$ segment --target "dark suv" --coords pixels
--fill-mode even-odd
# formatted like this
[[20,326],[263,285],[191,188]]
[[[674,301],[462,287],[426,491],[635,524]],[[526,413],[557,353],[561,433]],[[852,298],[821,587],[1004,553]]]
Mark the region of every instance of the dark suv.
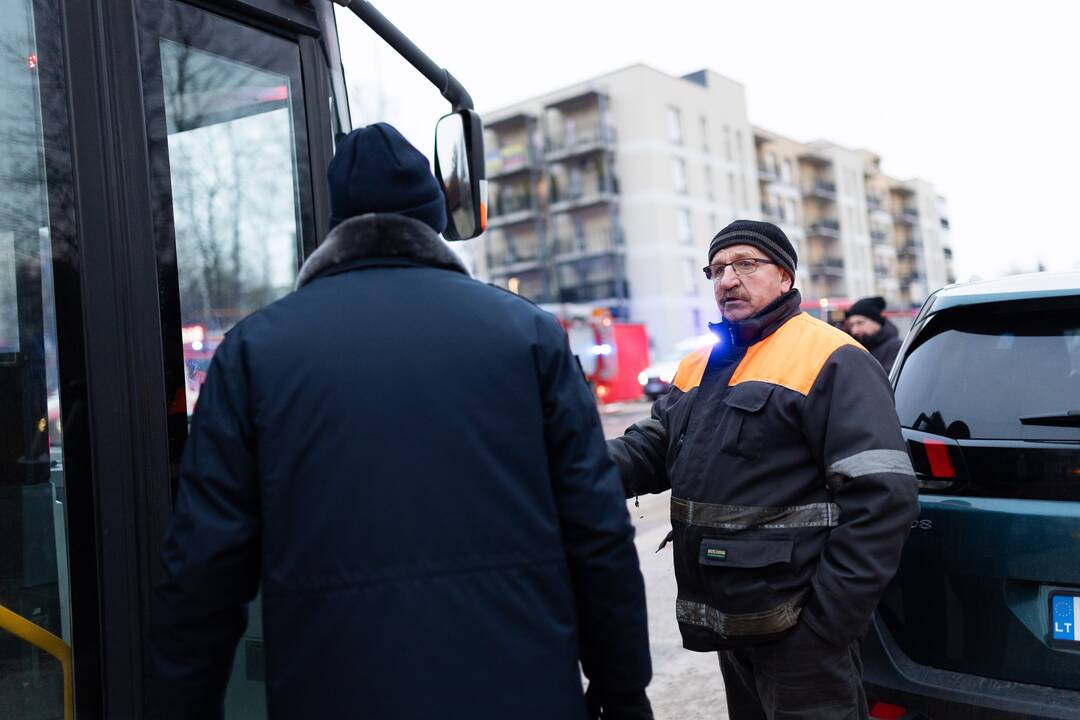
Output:
[[865,679],[873,717],[887,718],[1080,718],[1080,321],[1080,273],[1027,275],[942,289],[926,301],[906,340],[892,372],[897,408],[920,483],[921,515],[913,526],[898,573],[880,605],[864,643]]

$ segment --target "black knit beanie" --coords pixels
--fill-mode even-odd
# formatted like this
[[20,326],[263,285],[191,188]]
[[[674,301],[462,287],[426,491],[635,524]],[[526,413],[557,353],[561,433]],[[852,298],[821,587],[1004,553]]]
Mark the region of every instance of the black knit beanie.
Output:
[[867,297],[859,300],[850,307],[845,313],[845,319],[854,315],[858,315],[866,317],[880,324],[885,325],[885,319],[882,313],[886,307],[886,302],[884,298],[880,297]]
[[720,231],[712,240],[709,247],[707,262],[710,262],[717,251],[730,246],[744,244],[756,247],[785,269],[794,278],[797,265],[797,255],[791,243],[784,232],[776,225],[764,221],[736,220]]
[[444,195],[430,168],[427,158],[413,146],[391,124],[377,123],[351,132],[339,142],[328,169],[332,227],[350,218],[370,213],[396,213],[422,221],[438,233],[445,231],[447,219]]

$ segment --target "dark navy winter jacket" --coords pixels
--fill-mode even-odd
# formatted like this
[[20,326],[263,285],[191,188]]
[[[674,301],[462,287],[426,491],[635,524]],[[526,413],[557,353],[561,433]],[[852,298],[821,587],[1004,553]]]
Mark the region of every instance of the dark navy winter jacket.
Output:
[[166,579],[155,594],[151,649],[153,714],[159,717],[220,718],[223,693],[244,621],[243,608],[261,587],[270,718],[311,718],[561,720],[585,717],[579,661],[588,679],[612,694],[640,692],[650,679],[644,591],[619,477],[607,454],[594,402],[556,319],[519,297],[471,279],[438,237],[418,221],[394,215],[368,215],[340,225],[302,268],[298,290],[237,324],[217,350],[191,426],[175,510],[163,553]]

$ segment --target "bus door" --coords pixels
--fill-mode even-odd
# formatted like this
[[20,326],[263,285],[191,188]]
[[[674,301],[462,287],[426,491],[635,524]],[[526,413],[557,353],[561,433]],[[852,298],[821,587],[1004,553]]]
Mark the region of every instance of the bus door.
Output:
[[[305,52],[314,40],[253,25],[173,0],[142,2],[139,16],[141,57],[160,290],[161,320],[168,423],[172,495],[192,413],[216,347],[239,320],[291,291],[301,262],[315,248],[325,212],[317,207],[318,188],[312,173],[312,143],[325,150],[332,140],[328,109],[309,118],[305,80],[328,72],[321,53]],[[238,647],[226,701],[227,717],[237,720],[265,717],[264,669],[260,603],[258,599],[250,605],[248,628]]]

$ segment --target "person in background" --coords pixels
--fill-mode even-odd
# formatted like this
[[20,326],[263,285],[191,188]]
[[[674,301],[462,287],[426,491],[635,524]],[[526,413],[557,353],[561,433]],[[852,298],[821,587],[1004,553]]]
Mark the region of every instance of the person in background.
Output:
[[853,304],[845,313],[845,325],[848,332],[859,341],[882,366],[886,375],[890,373],[902,343],[897,327],[882,314],[887,306],[883,297],[865,297]]

